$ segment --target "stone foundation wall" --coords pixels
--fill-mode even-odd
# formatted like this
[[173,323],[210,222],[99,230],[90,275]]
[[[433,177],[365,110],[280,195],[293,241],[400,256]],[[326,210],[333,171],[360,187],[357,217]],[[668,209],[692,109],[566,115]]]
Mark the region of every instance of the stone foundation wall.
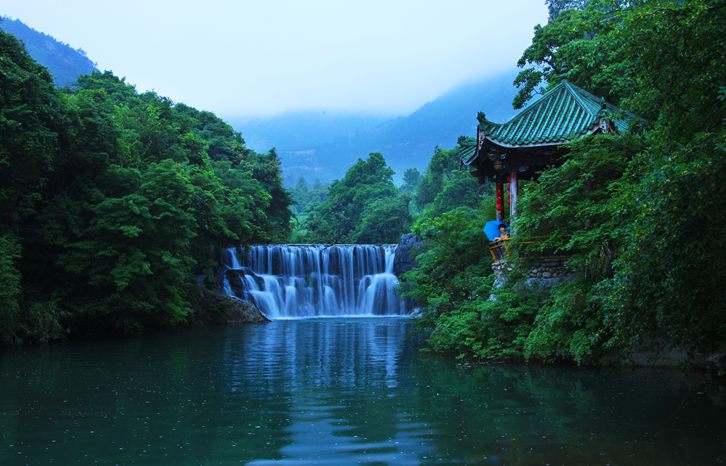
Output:
[[[566,259],[539,259],[530,261],[528,278],[524,281],[527,287],[533,289],[544,289],[549,288],[561,282],[572,278],[573,272],[566,267]],[[506,282],[507,276],[513,269],[512,264],[505,260],[492,263],[492,269],[496,275],[494,286],[496,288],[503,286]]]
[[573,277],[573,272],[566,267],[566,259],[540,259],[531,263],[529,276],[525,281],[526,286],[531,289],[541,290],[550,288]]
[[561,278],[569,276],[572,272],[565,265],[567,259],[541,259],[532,263],[529,275],[530,278],[542,278],[546,279],[551,278]]

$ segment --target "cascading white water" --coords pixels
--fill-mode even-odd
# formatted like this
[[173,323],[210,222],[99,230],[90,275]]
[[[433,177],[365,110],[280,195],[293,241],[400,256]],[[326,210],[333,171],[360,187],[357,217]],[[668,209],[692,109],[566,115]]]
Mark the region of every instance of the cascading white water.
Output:
[[256,245],[243,250],[234,246],[225,250],[224,262],[227,269],[224,280],[224,291],[231,296],[252,301],[271,319],[324,316],[406,315],[405,304],[396,291],[398,280],[393,271],[396,245]]

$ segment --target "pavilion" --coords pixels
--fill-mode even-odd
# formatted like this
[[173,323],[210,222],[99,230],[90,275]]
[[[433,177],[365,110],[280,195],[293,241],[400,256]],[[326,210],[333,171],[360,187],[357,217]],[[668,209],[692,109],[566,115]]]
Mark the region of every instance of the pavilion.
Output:
[[519,180],[536,179],[543,168],[559,164],[565,151],[562,145],[591,134],[606,133],[622,133],[626,131],[633,116],[565,80],[561,82],[506,123],[499,124],[488,121],[483,113],[479,113],[477,137],[475,141],[471,138],[461,138],[459,142],[462,162],[482,184],[487,177],[496,183],[496,206],[497,220],[504,220],[504,182],[509,186],[510,221],[517,216],[517,201],[519,193]]

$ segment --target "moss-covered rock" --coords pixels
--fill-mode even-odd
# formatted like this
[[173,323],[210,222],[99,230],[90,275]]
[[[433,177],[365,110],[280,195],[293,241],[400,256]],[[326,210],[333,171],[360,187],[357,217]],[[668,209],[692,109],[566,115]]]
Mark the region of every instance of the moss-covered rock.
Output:
[[252,303],[227,296],[200,287],[194,298],[193,306],[194,311],[190,319],[190,323],[204,325],[237,325],[247,323],[265,323],[271,321]]

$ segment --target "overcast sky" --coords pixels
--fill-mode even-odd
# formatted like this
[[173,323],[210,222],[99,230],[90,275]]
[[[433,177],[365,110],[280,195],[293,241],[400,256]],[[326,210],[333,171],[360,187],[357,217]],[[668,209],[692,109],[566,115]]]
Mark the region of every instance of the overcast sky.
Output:
[[110,69],[141,90],[154,89],[161,95],[227,116],[262,115],[301,109],[389,114],[405,114],[460,83],[513,68],[522,52],[531,41],[534,25],[546,22],[545,0],[369,0],[347,1],[239,0],[171,1],[149,0],[0,0],[0,14],[11,16],[74,47],[84,49],[100,69]]

